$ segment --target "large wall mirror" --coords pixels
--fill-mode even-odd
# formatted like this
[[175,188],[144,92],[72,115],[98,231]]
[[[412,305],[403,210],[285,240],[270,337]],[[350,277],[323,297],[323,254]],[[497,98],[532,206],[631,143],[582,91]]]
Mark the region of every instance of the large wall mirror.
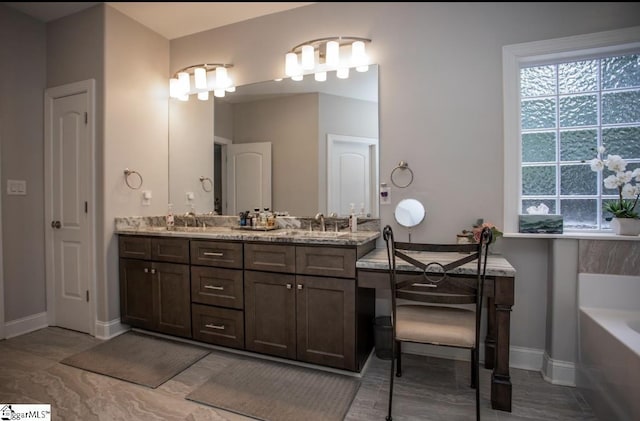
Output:
[[295,216],[314,216],[317,212],[347,216],[352,204],[358,214],[362,210],[371,217],[379,217],[378,189],[379,178],[378,67],[372,64],[367,72],[351,71],[348,79],[339,79],[330,71],[325,82],[316,82],[311,74],[299,82],[287,79],[240,86],[224,97],[200,101],[193,96],[186,102],[170,99],[169,174],[169,198],[175,211],[235,215],[242,211],[265,208]]

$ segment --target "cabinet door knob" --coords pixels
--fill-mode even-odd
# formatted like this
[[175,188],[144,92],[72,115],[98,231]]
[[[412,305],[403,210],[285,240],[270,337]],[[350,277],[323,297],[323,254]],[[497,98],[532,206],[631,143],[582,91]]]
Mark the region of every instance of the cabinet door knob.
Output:
[[149,271],[149,269],[147,268],[142,269],[144,270],[144,273],[148,273]]
[[154,267],[152,270],[151,268],[151,273],[154,274],[156,273],[156,269]]
[[302,284],[298,284],[297,287],[298,290],[302,290],[303,289],[303,285]]
[[292,289],[292,284],[288,283],[286,285],[287,290],[288,289]]

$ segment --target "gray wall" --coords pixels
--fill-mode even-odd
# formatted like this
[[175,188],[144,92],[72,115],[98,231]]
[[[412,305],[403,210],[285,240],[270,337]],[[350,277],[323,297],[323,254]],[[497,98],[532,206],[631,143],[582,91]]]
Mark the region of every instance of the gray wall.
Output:
[[[0,166],[1,170],[0,187],[2,210],[2,245],[4,273],[4,318],[6,322],[44,312],[46,308],[45,286],[44,223],[43,201],[44,197],[43,96],[46,80],[46,30],[45,25],[0,4]],[[7,196],[6,191],[7,179],[27,180],[27,196]]]

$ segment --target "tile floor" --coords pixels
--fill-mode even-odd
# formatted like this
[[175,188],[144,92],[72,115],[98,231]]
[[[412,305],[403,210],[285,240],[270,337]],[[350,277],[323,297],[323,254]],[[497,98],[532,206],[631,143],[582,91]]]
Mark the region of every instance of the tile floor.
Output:
[[[248,418],[185,400],[185,396],[238,356],[232,353],[214,350],[206,357],[156,389],[152,389],[74,368],[58,363],[61,359],[94,346],[99,340],[87,335],[64,329],[50,327],[0,342],[0,403],[49,403],[52,407],[52,420],[128,420],[184,420],[189,421],[212,420],[248,420]],[[404,376],[396,380],[394,398],[394,420],[442,420],[450,421],[475,419],[473,389],[468,387],[469,377],[469,363],[407,354],[403,359]],[[539,373],[515,369],[511,370],[513,389],[513,409],[511,413],[492,410],[489,403],[490,371],[481,369],[482,419],[494,421],[541,420],[597,420],[580,394],[575,388],[552,385],[544,381]],[[361,386],[345,419],[349,421],[384,420],[387,406],[389,362],[373,356],[363,377]]]

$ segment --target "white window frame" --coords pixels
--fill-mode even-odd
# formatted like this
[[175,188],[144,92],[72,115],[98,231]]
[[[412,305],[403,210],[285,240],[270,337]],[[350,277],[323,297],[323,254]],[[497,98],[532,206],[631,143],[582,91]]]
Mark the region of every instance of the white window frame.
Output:
[[518,233],[518,216],[521,212],[520,205],[521,187],[522,183],[521,176],[520,105],[520,69],[523,65],[550,61],[569,60],[590,55],[601,55],[610,52],[615,52],[640,48],[640,26],[617,30],[504,46],[503,51],[503,113],[504,135],[504,202],[503,206],[504,218],[503,225],[505,233]]

